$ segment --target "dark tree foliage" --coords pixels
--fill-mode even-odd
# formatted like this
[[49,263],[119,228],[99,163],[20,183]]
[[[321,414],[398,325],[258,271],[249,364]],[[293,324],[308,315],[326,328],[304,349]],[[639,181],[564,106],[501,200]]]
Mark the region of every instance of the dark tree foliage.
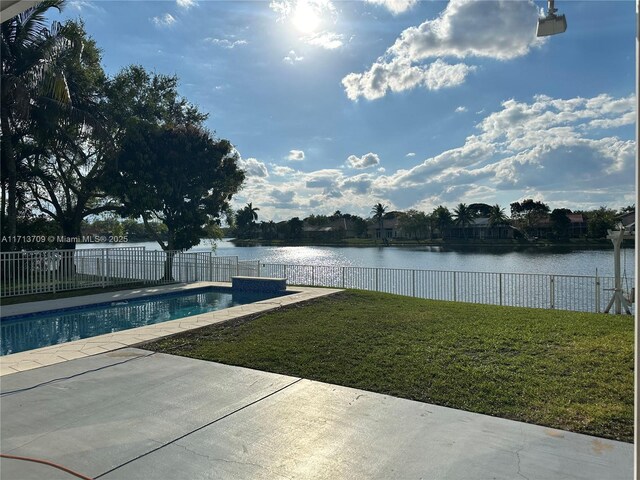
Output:
[[557,239],[565,239],[569,238],[570,234],[569,229],[571,225],[571,222],[567,215],[573,212],[570,209],[562,208],[559,209],[554,209],[551,213],[549,218],[550,220],[552,232],[553,237]]
[[25,154],[24,143],[32,138],[43,127],[34,114],[39,111],[72,113],[70,91],[64,68],[65,59],[78,52],[78,44],[75,40],[75,30],[64,27],[57,22],[47,25],[46,12],[52,8],[62,10],[63,0],[46,0],[3,22],[0,29],[1,49],[0,107],[2,160],[2,206],[1,210],[3,231],[10,236],[15,235],[19,210],[24,209],[24,195],[20,183],[23,179]]
[[586,212],[587,220],[588,237],[600,239],[607,238],[608,230],[612,230],[615,228],[617,220],[617,212],[604,206],[603,206],[596,210],[588,212]]
[[298,217],[292,217],[287,223],[287,238],[291,240],[298,240],[302,238],[303,228],[304,222]]
[[515,222],[516,226],[525,232],[530,233],[540,221],[547,217],[550,210],[548,205],[540,201],[535,201],[532,199],[526,199],[521,202],[515,202],[510,204],[511,212],[511,219]]
[[472,213],[475,217],[489,217],[492,210],[492,206],[484,203],[473,203],[468,205],[468,208]]
[[[219,222],[221,216],[228,207],[232,197],[240,188],[244,180],[244,174],[237,164],[238,156],[230,142],[213,138],[209,132],[198,126],[157,126],[142,122],[135,121],[127,127],[127,133],[122,142],[122,148],[111,175],[111,192],[123,201],[123,214],[134,218],[141,217],[146,225],[155,220],[164,223],[167,228],[167,241],[155,238],[164,251],[184,250],[195,246],[209,231],[207,227],[211,222]],[[164,276],[171,278],[171,270],[169,264]]]

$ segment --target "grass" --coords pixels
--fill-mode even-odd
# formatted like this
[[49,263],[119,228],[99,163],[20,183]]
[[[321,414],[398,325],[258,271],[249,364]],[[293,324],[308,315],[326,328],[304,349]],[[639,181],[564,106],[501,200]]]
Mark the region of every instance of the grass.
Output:
[[346,291],[329,297],[224,324],[207,327],[151,343],[144,346],[153,350],[333,383],[430,403],[629,442],[633,442],[633,356],[634,328],[633,317],[422,300],[386,294],[357,291]]

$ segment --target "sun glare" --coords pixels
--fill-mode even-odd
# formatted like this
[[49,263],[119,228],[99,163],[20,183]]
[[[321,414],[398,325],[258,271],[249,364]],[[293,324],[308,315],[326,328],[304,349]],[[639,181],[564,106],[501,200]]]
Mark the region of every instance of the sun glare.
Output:
[[319,13],[315,7],[306,1],[302,0],[303,1],[298,1],[291,19],[294,26],[303,33],[312,33],[317,29],[321,22],[321,19]]

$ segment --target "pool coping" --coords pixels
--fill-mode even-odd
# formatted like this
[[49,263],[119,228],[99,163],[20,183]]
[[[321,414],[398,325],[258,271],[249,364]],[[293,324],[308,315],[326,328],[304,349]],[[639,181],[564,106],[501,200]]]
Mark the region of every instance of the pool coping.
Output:
[[[0,356],[0,377],[19,372],[133,346],[146,342],[186,331],[232,320],[240,317],[272,310],[285,306],[337,293],[340,289],[289,286],[286,291],[290,294],[252,303],[155,324],[92,337],[3,356]],[[112,301],[119,301],[207,287],[217,287],[230,288],[231,284],[227,282],[196,282],[187,284],[178,284],[126,290],[90,295],[12,305],[2,308],[4,316],[22,315],[39,311],[74,307]]]

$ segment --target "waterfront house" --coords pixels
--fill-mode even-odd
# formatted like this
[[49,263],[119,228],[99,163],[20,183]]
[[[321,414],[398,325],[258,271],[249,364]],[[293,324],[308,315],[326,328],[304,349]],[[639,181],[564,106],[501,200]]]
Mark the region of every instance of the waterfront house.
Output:
[[514,239],[514,228],[506,223],[490,224],[489,217],[478,217],[471,220],[469,224],[464,226],[458,225],[454,225],[443,229],[443,239],[477,239],[481,240],[490,239]]

